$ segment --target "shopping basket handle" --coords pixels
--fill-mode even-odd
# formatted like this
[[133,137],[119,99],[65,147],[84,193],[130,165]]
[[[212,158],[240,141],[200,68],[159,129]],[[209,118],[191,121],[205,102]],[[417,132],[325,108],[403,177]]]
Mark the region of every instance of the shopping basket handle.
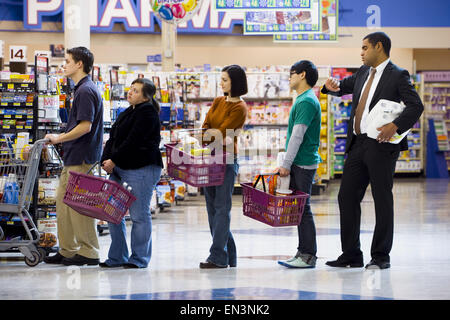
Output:
[[[94,163],[87,172],[86,174],[90,174],[93,169],[97,166],[100,166],[101,168],[101,163],[102,162],[98,161]],[[100,173],[100,170],[99,171]]]
[[[95,162],[87,172],[86,174],[92,173],[90,172],[97,166],[99,166],[100,168],[99,172],[99,176],[101,176],[100,172],[101,172],[101,163],[102,162],[99,161]],[[109,175],[115,175],[120,181],[121,179],[121,177],[114,171]]]
[[49,140],[51,139],[41,139],[37,140],[33,143],[36,144],[46,144],[51,141]]
[[262,178],[263,189],[265,193],[266,192],[265,181],[264,176],[271,176],[280,175],[279,172],[275,172],[277,173],[266,173],[258,174],[257,180],[256,181],[253,185],[253,188],[257,188],[256,187],[260,179]]

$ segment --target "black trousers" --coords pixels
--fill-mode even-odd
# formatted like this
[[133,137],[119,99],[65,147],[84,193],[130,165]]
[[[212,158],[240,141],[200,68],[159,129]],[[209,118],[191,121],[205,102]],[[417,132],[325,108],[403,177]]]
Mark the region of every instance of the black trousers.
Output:
[[390,260],[389,254],[392,248],[394,224],[393,196],[392,189],[396,162],[399,156],[400,148],[398,144],[380,143],[373,139],[369,138],[365,134],[356,136],[345,161],[338,198],[340,212],[341,238],[343,257],[351,259],[363,257],[360,248],[360,239],[361,203],[368,185],[370,183],[375,206],[376,223],[371,246],[371,255],[372,259],[389,262]]
[[[299,242],[298,248],[298,253],[311,255],[315,257],[317,252],[316,231],[313,215],[310,203],[310,198],[308,198],[306,202],[300,224],[297,226]],[[316,169],[304,169],[292,164],[290,175],[290,190],[298,190],[306,193],[311,194]]]

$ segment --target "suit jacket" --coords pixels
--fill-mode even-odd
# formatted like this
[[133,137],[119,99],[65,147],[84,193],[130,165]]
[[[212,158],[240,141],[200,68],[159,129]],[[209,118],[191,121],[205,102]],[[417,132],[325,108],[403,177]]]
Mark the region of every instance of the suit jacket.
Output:
[[[403,101],[406,106],[401,114],[392,122],[398,126],[397,134],[401,134],[412,127],[419,119],[424,109],[423,105],[419,96],[410,81],[410,76],[408,71],[397,66],[390,61],[384,70],[369,106],[369,112],[381,98],[397,102]],[[370,67],[363,65],[352,75],[340,81],[340,91],[336,92],[328,91],[324,85],[321,91],[322,93],[340,96],[348,94],[352,94],[352,106],[351,115],[348,127],[345,152],[348,153],[355,137],[353,133],[353,123],[356,110],[362,91],[363,86],[366,80],[369,75]],[[399,143],[401,152],[408,149],[407,136]]]
[[112,127],[109,140],[106,142],[101,161],[111,159],[120,169],[137,169],[151,164],[163,167],[162,157],[159,149],[159,145],[161,140],[160,131],[160,121],[158,113],[151,103],[147,102],[136,105],[135,108],[131,106],[121,113]]

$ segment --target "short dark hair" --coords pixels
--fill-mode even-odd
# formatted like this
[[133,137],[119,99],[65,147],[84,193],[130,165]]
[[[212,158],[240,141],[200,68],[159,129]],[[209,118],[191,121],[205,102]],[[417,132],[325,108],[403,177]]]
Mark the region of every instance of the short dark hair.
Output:
[[296,62],[291,68],[291,73],[294,72],[298,74],[302,73],[304,71],[306,72],[305,79],[306,77],[306,81],[309,86],[314,87],[317,82],[318,78],[318,71],[316,67],[311,61],[307,60],[303,60]]
[[73,59],[76,63],[80,61],[84,62],[83,63],[83,71],[88,75],[91,71],[93,66],[94,60],[94,56],[92,52],[88,49],[85,47],[73,47],[75,48],[67,49],[67,54],[71,54]]
[[243,68],[238,65],[230,65],[223,68],[221,72],[227,72],[230,78],[231,82],[231,91],[230,93],[231,97],[235,97],[245,95],[248,91],[247,81],[246,74]]
[[364,37],[363,40],[368,39],[369,43],[371,43],[374,48],[379,41],[382,45],[385,53],[389,58],[391,46],[391,41],[387,34],[383,32],[375,32],[370,34],[369,34]]
[[137,78],[130,84],[133,84],[138,83],[143,85],[142,88],[142,92],[145,98],[147,98],[151,103],[159,114],[160,111],[160,107],[158,102],[154,97],[154,96],[156,92],[156,87],[154,83],[150,80],[147,78]]

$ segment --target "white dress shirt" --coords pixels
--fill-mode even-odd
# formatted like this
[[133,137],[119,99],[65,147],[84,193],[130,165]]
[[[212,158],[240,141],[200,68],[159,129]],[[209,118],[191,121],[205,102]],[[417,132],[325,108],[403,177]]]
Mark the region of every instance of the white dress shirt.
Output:
[[[369,112],[369,108],[370,104],[379,82],[383,72],[385,68],[390,61],[390,58],[389,58],[383,62],[375,68],[376,72],[370,89],[364,110],[362,116],[360,126],[360,130],[361,134],[367,133],[367,127],[368,125],[366,121]],[[370,77],[370,72],[374,68],[370,67],[369,74],[365,82],[361,91],[361,97],[363,92]],[[353,122],[353,128],[355,128],[355,123]],[[356,135],[355,129],[352,132]],[[355,117],[354,120],[355,122]]]

